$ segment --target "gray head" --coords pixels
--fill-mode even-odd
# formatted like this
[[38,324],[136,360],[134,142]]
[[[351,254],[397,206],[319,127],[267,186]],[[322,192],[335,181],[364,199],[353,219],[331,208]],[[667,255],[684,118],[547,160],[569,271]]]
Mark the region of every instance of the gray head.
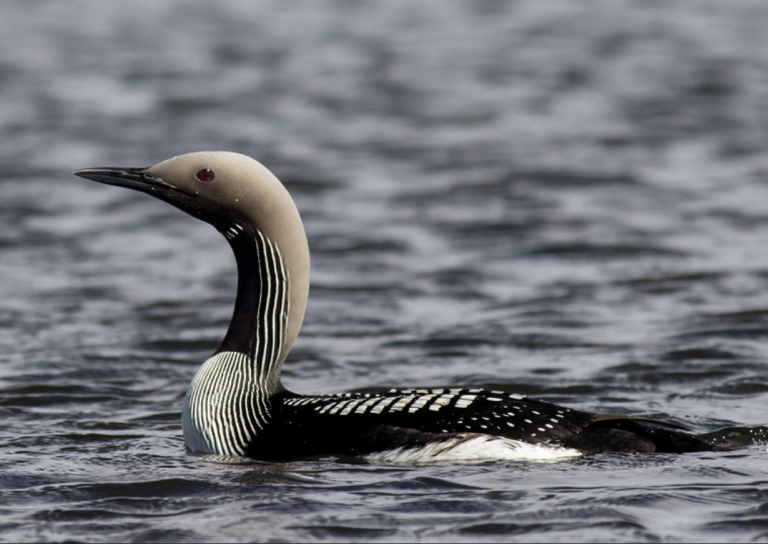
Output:
[[222,232],[238,224],[249,224],[274,244],[282,256],[289,280],[289,312],[286,332],[279,360],[283,361],[299,331],[304,316],[309,286],[309,253],[306,236],[298,211],[288,192],[276,177],[260,163],[244,155],[228,152],[196,152],[175,157],[146,168],[93,168],[76,171],[76,175],[104,183],[139,190],[167,202],[192,215],[211,224]]

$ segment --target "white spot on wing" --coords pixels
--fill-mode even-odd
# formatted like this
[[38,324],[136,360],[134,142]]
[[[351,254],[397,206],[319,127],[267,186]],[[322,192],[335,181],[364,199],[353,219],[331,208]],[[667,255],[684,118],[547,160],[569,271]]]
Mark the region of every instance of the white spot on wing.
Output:
[[382,399],[371,409],[371,413],[377,414],[381,413],[384,409],[395,401],[397,397],[387,397]]
[[353,399],[355,400],[348,401],[347,405],[344,408],[340,413],[340,415],[347,415],[359,404],[365,400],[363,399]]
[[469,394],[465,394],[458,398],[455,406],[458,408],[466,408],[472,404],[475,400],[477,398],[476,395]]
[[425,407],[428,402],[433,399],[437,395],[433,394],[423,395],[418,397],[409,407],[408,412],[413,413]]
[[315,410],[322,414],[326,413],[329,410],[335,407],[336,407],[337,403],[330,403],[320,407],[316,407]]
[[429,406],[429,410],[436,411],[440,410],[442,406],[448,405],[455,396],[455,394],[447,393],[449,394],[444,394],[434,400],[432,404]]
[[400,411],[404,409],[406,405],[412,401],[414,397],[410,396],[407,396],[409,397],[404,397],[399,399],[390,409],[390,411]]
[[368,398],[361,404],[356,408],[355,413],[364,413],[375,403],[379,402],[380,398]]
[[346,407],[346,405],[352,401],[347,400],[343,400],[345,401],[338,402],[329,412],[329,414],[333,415],[337,413],[342,409]]

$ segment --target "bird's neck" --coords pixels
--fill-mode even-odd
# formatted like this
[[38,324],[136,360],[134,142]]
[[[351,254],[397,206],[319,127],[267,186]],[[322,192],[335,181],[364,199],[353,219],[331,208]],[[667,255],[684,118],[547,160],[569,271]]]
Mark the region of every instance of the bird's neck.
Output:
[[[237,296],[230,326],[216,354],[207,360],[197,372],[185,396],[182,420],[186,445],[195,452],[244,455],[249,442],[270,424],[277,392],[283,391],[280,379],[282,365],[301,327],[305,311],[309,286],[309,252],[306,237],[298,211],[288,193],[274,177],[271,191],[256,193],[245,190],[233,200],[237,205],[232,213],[209,222],[227,238],[234,253],[238,271]],[[271,175],[265,169],[263,176]]]
[[221,231],[229,241],[236,259],[238,272],[238,285],[233,316],[224,339],[216,353],[235,352],[245,355],[253,366],[255,381],[261,393],[269,395],[280,389],[280,376],[282,364],[287,352],[284,346],[292,344],[293,338],[286,342],[290,303],[289,290],[289,273],[278,247],[274,242],[248,223],[238,223]]

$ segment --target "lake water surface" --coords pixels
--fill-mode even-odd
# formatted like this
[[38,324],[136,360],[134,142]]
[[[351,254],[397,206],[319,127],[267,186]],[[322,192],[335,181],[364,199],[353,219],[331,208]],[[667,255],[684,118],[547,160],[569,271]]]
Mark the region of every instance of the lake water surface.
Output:
[[[38,1],[4,1],[0,39],[0,540],[117,542],[314,541],[351,542],[768,541],[768,450],[747,428],[768,424],[768,5],[759,1],[476,1],[156,2]],[[744,426],[745,448],[730,453],[601,455],[556,462],[506,462],[416,467],[321,461],[266,463],[198,457],[185,452],[179,413],[186,385],[225,333],[235,293],[234,258],[215,230],[147,196],[72,177],[74,169],[95,166],[146,166],[179,153],[217,149],[247,153],[273,170],[293,194],[304,219],[313,256],[312,286],[305,326],[284,370],[284,384],[299,393],[325,393],[383,386],[481,386],[505,389],[586,410],[660,417],[705,432]]]

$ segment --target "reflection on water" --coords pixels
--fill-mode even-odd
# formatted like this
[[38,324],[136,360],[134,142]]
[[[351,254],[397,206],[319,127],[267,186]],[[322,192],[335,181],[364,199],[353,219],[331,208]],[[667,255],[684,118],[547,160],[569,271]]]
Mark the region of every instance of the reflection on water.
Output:
[[[0,410],[3,416],[0,525],[7,540],[221,541],[302,540],[357,541],[764,540],[765,418],[768,288],[766,146],[768,139],[765,4],[757,1],[709,2],[419,2],[262,4],[233,0],[212,4],[138,1],[123,5],[85,0],[74,2],[8,2],[0,25],[0,271]],[[285,368],[285,384],[298,392],[326,392],[387,386],[489,386],[586,409],[661,417],[745,446],[737,452],[684,455],[604,455],[555,463],[510,462],[426,467],[381,466],[331,460],[278,464],[203,458],[184,453],[179,417],[184,388],[225,331],[234,297],[234,261],[214,230],[142,195],[89,184],[68,174],[76,168],[103,165],[145,166],[175,154],[204,149],[227,149],[258,157],[286,183],[303,214],[313,254],[312,290],[304,330]]]

